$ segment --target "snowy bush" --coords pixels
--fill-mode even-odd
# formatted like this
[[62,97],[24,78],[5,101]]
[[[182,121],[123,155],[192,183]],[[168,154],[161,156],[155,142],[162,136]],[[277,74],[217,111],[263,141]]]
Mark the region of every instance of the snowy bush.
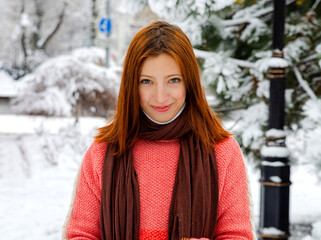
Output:
[[[85,63],[92,63],[99,66],[104,66],[105,64],[106,57],[105,56],[105,51],[100,48],[93,47],[91,48],[79,48],[74,50],[71,54],[72,56]],[[115,66],[115,63],[112,61],[109,63],[113,66]]]
[[92,137],[95,133],[97,131],[93,128],[89,134],[84,134],[81,130],[79,124],[75,124],[71,123],[71,124],[65,126],[61,126],[56,134],[50,133],[43,128],[38,128],[36,132],[37,134],[39,147],[44,158],[49,164],[54,166],[58,165],[65,164],[65,162],[73,161],[76,166],[80,164],[84,154],[89,145],[92,141]]
[[100,66],[103,62],[101,53],[96,49],[82,49],[74,51],[72,55],[61,56],[50,59],[41,65],[32,73],[25,76],[21,81],[24,88],[20,95],[13,101],[13,108],[17,113],[32,114],[37,114],[49,116],[75,116],[84,115],[107,116],[114,107],[118,91],[120,79],[118,73],[119,69],[115,66],[108,69]]

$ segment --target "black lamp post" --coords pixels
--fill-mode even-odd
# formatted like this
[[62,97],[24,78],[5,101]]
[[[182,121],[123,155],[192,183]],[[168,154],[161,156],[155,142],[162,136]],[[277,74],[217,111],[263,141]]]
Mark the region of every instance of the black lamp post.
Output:
[[284,120],[285,90],[286,75],[285,74],[286,62],[283,58],[284,36],[285,10],[285,0],[274,0],[273,33],[273,57],[271,61],[268,77],[270,81],[269,121],[268,130],[266,134],[266,143],[261,152],[263,160],[261,164],[261,177],[260,181],[261,185],[260,208],[260,225],[259,234],[261,240],[286,239],[290,236],[289,231],[289,203],[290,167],[288,161],[288,151],[285,144]]

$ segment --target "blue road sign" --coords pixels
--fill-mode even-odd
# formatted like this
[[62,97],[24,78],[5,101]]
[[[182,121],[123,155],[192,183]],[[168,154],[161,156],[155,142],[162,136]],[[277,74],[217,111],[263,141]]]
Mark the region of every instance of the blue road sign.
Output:
[[109,34],[111,31],[111,27],[112,27],[110,18],[102,18],[100,21],[99,25],[99,29],[102,33]]

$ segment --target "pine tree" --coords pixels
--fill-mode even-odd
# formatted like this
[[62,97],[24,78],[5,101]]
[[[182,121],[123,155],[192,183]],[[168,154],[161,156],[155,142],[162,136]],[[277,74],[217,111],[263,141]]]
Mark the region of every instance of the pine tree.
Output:
[[[151,9],[161,17],[180,26],[188,35],[192,43],[202,71],[202,78],[205,84],[213,90],[216,100],[214,110],[219,111],[226,117],[230,115],[235,116],[228,109],[243,109],[238,115],[237,121],[230,130],[235,132],[241,146],[248,159],[256,160],[261,158],[259,153],[264,140],[264,133],[267,129],[269,92],[269,81],[266,76],[272,55],[272,28],[273,0],[201,0],[188,0],[184,1],[176,0],[148,0],[138,2],[131,0],[127,5],[140,5],[130,9],[139,9],[148,4]],[[309,0],[288,0],[287,5],[284,57],[287,62],[286,111],[286,124],[285,129],[288,133],[288,146],[291,152],[291,160],[299,160],[314,161],[319,167],[317,172],[321,172],[321,151],[319,147],[311,147],[321,145],[321,138],[314,135],[321,136],[321,66],[321,2]]]

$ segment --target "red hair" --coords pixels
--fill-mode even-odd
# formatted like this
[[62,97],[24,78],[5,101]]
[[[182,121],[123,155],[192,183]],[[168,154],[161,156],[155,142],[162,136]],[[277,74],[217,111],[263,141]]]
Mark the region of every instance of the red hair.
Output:
[[116,112],[107,126],[100,128],[98,134],[94,140],[98,142],[105,142],[117,144],[118,148],[117,154],[121,154],[125,152],[126,148],[130,148],[136,140],[140,130],[140,124],[139,117],[140,105],[138,89],[139,79],[143,63],[148,57],[157,56],[163,53],[168,54],[175,59],[180,67],[186,87],[186,105],[189,121],[192,127],[193,131],[207,148],[213,148],[215,144],[229,137],[231,134],[223,129],[221,122],[210,109],[207,103],[200,79],[200,72],[196,58],[191,44],[188,38],[180,28],[163,21],[157,21],[139,31],[134,37],[130,43],[124,63],[123,71]]

